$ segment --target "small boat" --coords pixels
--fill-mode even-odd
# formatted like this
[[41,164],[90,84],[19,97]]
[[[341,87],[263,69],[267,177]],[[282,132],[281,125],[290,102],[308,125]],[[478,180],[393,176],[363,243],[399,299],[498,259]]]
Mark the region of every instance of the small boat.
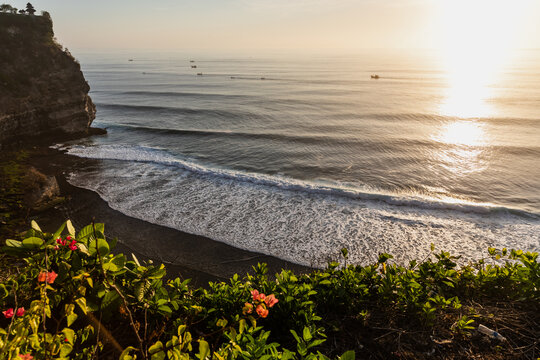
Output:
[[194,63],[195,61],[194,60],[190,60],[190,63]]
[[259,78],[262,80],[263,80],[267,79],[264,77]]
[[204,74],[201,72],[196,74],[199,76],[202,76]]
[[197,66],[195,65],[191,65],[191,68],[197,68]]
[[379,75],[375,74],[376,75],[371,75],[371,79],[378,79],[381,77]]
[[128,59],[129,62],[130,60],[130,62],[134,60],[132,59]]

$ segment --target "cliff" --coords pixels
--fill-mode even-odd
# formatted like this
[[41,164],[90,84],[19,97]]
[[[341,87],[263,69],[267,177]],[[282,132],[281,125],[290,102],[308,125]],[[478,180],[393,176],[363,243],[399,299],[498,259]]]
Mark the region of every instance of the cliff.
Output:
[[91,123],[95,117],[95,106],[88,95],[89,87],[80,69],[79,63],[53,39],[52,21],[49,16],[32,16],[0,13],[0,149],[13,142],[26,142],[30,139],[40,139],[87,134]]

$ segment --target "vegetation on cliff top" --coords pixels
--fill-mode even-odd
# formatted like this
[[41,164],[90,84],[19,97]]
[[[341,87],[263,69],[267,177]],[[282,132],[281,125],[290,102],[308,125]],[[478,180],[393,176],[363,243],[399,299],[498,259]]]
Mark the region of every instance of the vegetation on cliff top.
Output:
[[[264,263],[255,267],[253,275],[235,276],[227,282],[210,283],[208,289],[191,288],[188,281],[177,278],[165,281],[165,266],[139,262],[136,257],[111,253],[115,240],[105,238],[105,224],[91,224],[77,231],[68,220],[53,234],[43,232],[35,222],[21,240],[7,240],[3,252],[20,267],[0,283],[0,306],[3,313],[0,334],[0,359],[88,359],[116,354],[121,359],[286,359],[423,358],[535,358],[539,352],[539,306],[540,266],[537,253],[489,249],[487,258],[459,268],[450,254],[433,252],[425,260],[402,266],[392,263],[390,254],[381,254],[377,263],[367,266],[331,264],[325,269],[301,276],[285,270],[269,279]],[[481,324],[500,333],[488,332],[493,339],[476,331]],[[346,264],[347,251],[342,252]]]

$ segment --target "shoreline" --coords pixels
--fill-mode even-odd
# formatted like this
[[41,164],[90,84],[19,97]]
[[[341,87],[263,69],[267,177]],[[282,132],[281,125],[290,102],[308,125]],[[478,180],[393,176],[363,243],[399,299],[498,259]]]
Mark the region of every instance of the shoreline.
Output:
[[191,234],[128,216],[112,208],[95,192],[74,186],[67,182],[64,173],[81,163],[95,162],[99,160],[82,159],[68,155],[59,150],[52,149],[47,146],[39,146],[28,159],[28,164],[48,176],[56,176],[60,189],[60,196],[65,197],[66,201],[52,208],[31,216],[28,220],[34,219],[45,231],[53,232],[66,220],[70,218],[77,230],[94,221],[105,223],[105,234],[110,237],[118,237],[118,243],[114,251],[128,254],[133,253],[141,260],[149,260],[165,264],[169,277],[191,278],[194,285],[203,286],[210,281],[230,279],[235,273],[242,275],[252,271],[252,267],[258,263],[267,263],[270,276],[284,269],[289,269],[299,273],[309,272],[311,268],[290,262],[271,256],[236,248],[203,236]]

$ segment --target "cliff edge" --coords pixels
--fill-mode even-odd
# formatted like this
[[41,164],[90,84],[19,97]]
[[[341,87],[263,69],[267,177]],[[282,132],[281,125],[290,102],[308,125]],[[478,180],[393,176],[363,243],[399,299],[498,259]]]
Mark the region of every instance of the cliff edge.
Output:
[[52,21],[48,15],[36,16],[0,13],[0,148],[12,142],[26,142],[31,138],[58,138],[63,136],[83,135],[88,134],[90,125],[95,117],[95,106],[88,94],[89,86],[82,73],[78,62],[54,40]]

